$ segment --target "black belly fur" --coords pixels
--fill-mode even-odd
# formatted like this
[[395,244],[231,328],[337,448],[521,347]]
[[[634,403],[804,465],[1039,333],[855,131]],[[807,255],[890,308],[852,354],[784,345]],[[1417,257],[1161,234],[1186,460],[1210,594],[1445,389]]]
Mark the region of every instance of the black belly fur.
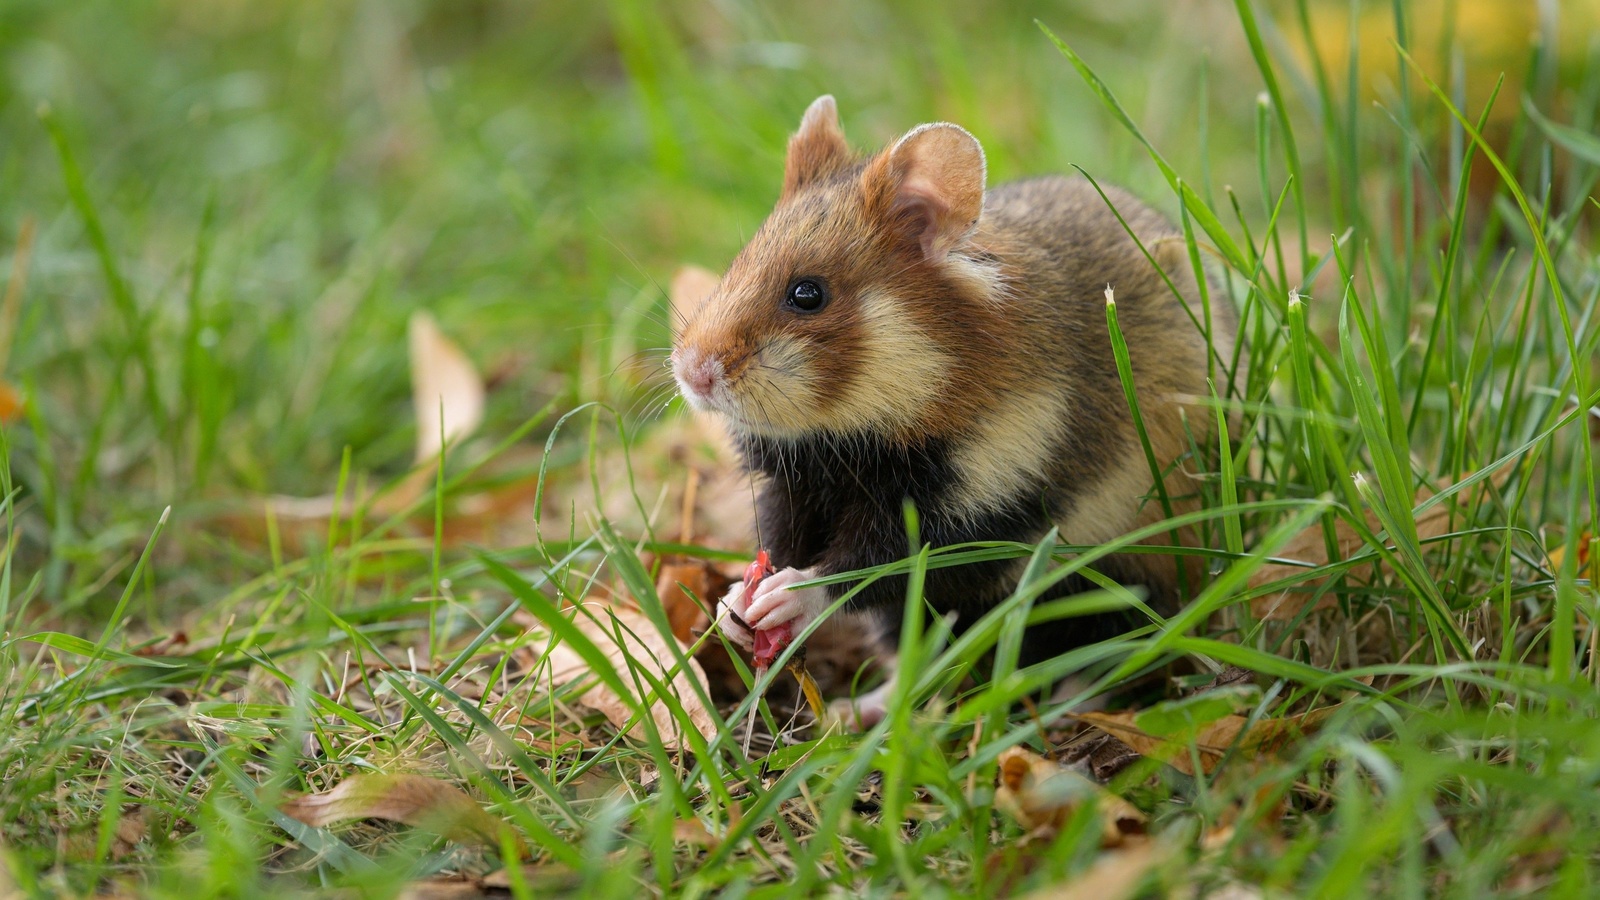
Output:
[[[1037,484],[978,515],[958,517],[939,514],[959,477],[947,445],[938,439],[908,448],[873,438],[832,436],[790,441],[747,435],[740,444],[747,467],[765,477],[757,508],[761,534],[776,567],[817,568],[825,575],[873,567],[903,559],[911,552],[902,506],[908,498],[918,511],[921,540],[935,547],[978,541],[1036,542],[1069,510],[1073,495],[1071,484]],[[1017,559],[929,569],[924,593],[934,608],[957,613],[957,628],[968,625],[1009,595],[1021,570]],[[1030,664],[1119,633],[1128,626],[1127,616],[1110,615],[1057,621],[1032,628],[1024,638],[1023,664]],[[852,597],[854,609],[877,613],[892,634],[899,628],[906,592],[905,576],[880,577]],[[1083,591],[1091,586],[1086,580],[1072,576],[1040,602]],[[836,598],[854,585],[830,585],[830,595]]]

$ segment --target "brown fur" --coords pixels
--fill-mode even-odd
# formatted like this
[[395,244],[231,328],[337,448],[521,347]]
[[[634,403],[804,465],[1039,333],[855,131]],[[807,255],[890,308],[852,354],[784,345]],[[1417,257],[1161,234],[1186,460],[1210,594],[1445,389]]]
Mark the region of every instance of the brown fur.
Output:
[[[1167,220],[1123,191],[1107,188],[1107,197],[1182,294],[1177,297],[1087,180],[1051,177],[1007,184],[983,194],[983,155],[975,140],[953,125],[924,126],[865,161],[850,158],[830,97],[814,103],[790,143],[782,196],[769,218],[731,265],[716,292],[677,336],[677,353],[701,354],[721,361],[738,409],[724,409],[735,429],[787,439],[819,433],[866,433],[908,447],[935,440],[950,448],[961,482],[950,487],[946,514],[961,517],[1013,502],[1031,482],[1076,485],[1077,502],[1061,524],[1066,542],[1098,544],[1164,515],[1150,494],[1151,480],[1116,373],[1105,317],[1105,290],[1113,288],[1146,427],[1164,468],[1186,451],[1183,398],[1207,396],[1207,344],[1183,306],[1201,318],[1197,287],[1179,234]],[[797,277],[817,277],[832,295],[825,310],[803,315],[782,307],[787,286]],[[1230,306],[1213,290],[1214,343],[1223,360],[1231,357],[1235,324]],[[1130,556],[1120,563],[1167,587],[1175,574],[1169,557]],[[1204,440],[1212,413],[1191,409],[1188,427]],[[1172,476],[1167,485],[1175,496],[1194,493],[1182,476]]]

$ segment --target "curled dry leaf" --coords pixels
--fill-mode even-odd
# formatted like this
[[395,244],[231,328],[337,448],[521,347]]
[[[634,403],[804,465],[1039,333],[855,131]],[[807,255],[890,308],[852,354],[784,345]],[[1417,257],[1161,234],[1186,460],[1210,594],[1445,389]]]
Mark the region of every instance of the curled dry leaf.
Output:
[[1172,853],[1171,849],[1164,844],[1153,842],[1140,842],[1101,855],[1087,870],[1071,880],[1039,889],[1024,895],[1024,900],[1121,900],[1135,896],[1152,871]]
[[408,884],[395,900],[479,900],[487,896],[479,883],[459,877],[437,876]]
[[350,777],[329,791],[290,798],[279,806],[283,813],[310,826],[319,827],[353,819],[374,818],[396,821],[436,833],[452,840],[495,844],[503,824],[487,813],[460,789],[438,779],[416,774],[364,774]]
[[482,377],[462,349],[441,332],[432,316],[418,310],[410,318],[408,325],[408,343],[413,405],[417,428],[413,469],[400,483],[374,500],[373,510],[382,515],[389,515],[407,508],[426,493],[436,479],[436,461],[445,448],[472,434],[482,422],[486,399],[486,390]]
[[683,322],[713,293],[720,281],[720,276],[702,267],[691,265],[686,265],[679,268],[671,280],[669,291],[675,322]]
[[1210,775],[1230,750],[1252,757],[1275,755],[1296,740],[1313,732],[1340,707],[1333,705],[1290,717],[1260,720],[1251,726],[1246,716],[1227,715],[1202,724],[1189,735],[1152,735],[1138,725],[1139,711],[1124,711],[1113,713],[1088,712],[1076,714],[1078,718],[1115,737],[1144,756],[1162,761],[1191,776],[1196,774],[1189,746],[1193,744],[1203,772]]
[[[413,314],[409,323],[409,356],[417,430],[417,440],[414,455],[416,465],[408,475],[390,489],[376,495],[358,496],[353,489],[342,496],[331,494],[315,497],[270,496],[266,501],[267,511],[292,538],[315,530],[319,536],[327,520],[336,514],[349,516],[358,504],[369,503],[371,512],[384,517],[408,509],[431,488],[436,474],[433,463],[447,443],[459,442],[481,425],[486,399],[486,389],[480,374],[459,346],[444,336],[431,316],[420,311]],[[249,532],[260,528],[261,515],[254,515],[235,523],[240,531]],[[518,502],[525,493],[518,485]]]
[[711,563],[702,559],[681,558],[677,561],[661,563],[656,588],[676,638],[684,643],[690,641],[694,631],[705,626],[709,620],[700,604],[713,605],[725,593],[732,581]]
[[486,875],[475,882],[485,891],[494,892],[491,896],[501,896],[511,893],[513,884],[518,881],[527,886],[535,896],[567,896],[576,891],[582,882],[581,875],[558,862],[521,865],[514,880],[510,869],[502,868]]
[[[630,607],[592,600],[582,604],[591,615],[581,612],[573,617],[573,625],[592,641],[628,683],[630,666],[641,667],[656,679],[665,682],[697,731],[708,739],[717,732],[713,720],[700,698],[706,684],[706,675],[696,659],[688,659],[688,666],[667,679],[678,662],[667,642],[677,640],[670,635],[662,635],[642,612]],[[562,642],[543,648],[548,667],[540,674],[552,688],[590,674],[589,664],[574,650]],[[579,697],[583,704],[600,711],[615,726],[622,728],[633,718],[633,704],[600,681]],[[681,749],[684,745],[684,733],[668,705],[657,698],[651,705],[650,714],[667,749]],[[641,723],[636,723],[628,734],[642,740],[646,735]]]
[[1096,803],[1102,824],[1102,847],[1120,846],[1132,837],[1144,835],[1146,817],[1139,809],[1077,772],[1022,748],[1009,748],[999,756],[998,786],[994,805],[1030,831],[1055,831],[1085,802]]
[[[1256,618],[1284,621],[1292,620],[1302,612],[1309,597],[1302,591],[1321,584],[1327,577],[1323,575],[1308,575],[1309,569],[1330,563],[1322,524],[1318,521],[1295,535],[1277,554],[1277,558],[1300,561],[1305,564],[1269,563],[1258,568],[1248,581],[1250,588],[1258,588],[1285,579],[1298,579],[1294,589],[1256,597],[1251,602],[1252,613]],[[1469,500],[1473,490],[1482,490],[1482,484],[1448,501],[1437,504],[1414,517],[1419,539],[1425,541],[1451,533],[1453,520],[1459,525],[1461,516],[1455,515]],[[1336,551],[1340,559],[1347,559],[1365,547],[1365,542],[1347,522],[1338,519],[1334,525]],[[1513,470],[1509,465],[1488,478],[1485,484],[1498,488],[1504,484]],[[1323,594],[1312,607],[1313,611],[1332,607],[1337,602],[1333,594]],[[1378,534],[1384,527],[1370,510],[1366,515],[1367,528]],[[1414,505],[1419,505],[1433,496],[1433,491],[1421,487],[1415,496]],[[1349,570],[1353,573],[1371,569],[1369,563]]]
[[416,463],[421,464],[434,460],[447,443],[468,436],[481,424],[485,403],[485,388],[481,377],[471,361],[457,345],[442,334],[430,314],[418,311],[409,320],[409,350],[414,406],[417,423]]

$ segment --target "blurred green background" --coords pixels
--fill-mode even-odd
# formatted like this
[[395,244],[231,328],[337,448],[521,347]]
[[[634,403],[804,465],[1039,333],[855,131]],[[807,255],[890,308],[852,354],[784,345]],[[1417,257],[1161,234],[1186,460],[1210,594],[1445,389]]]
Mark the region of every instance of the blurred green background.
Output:
[[[1220,44],[1243,66],[1232,10],[1219,3],[769,3],[277,2],[4,1],[0,9],[0,256],[9,264],[26,219],[38,232],[6,374],[29,399],[31,421],[7,432],[15,478],[27,489],[20,519],[22,560],[51,558],[57,585],[93,586],[110,562],[132,551],[162,507],[175,502],[178,521],[207,511],[203,500],[268,492],[311,496],[332,490],[345,446],[357,470],[388,478],[409,466],[414,439],[405,348],[407,315],[426,308],[496,382],[484,435],[500,436],[560,392],[629,405],[612,373],[632,355],[666,346],[664,285],[680,262],[720,268],[761,220],[777,193],[785,137],[816,94],[835,93],[851,140],[870,150],[922,120],[954,119],[984,140],[994,180],[1079,166],[1155,197],[1159,175],[1134,142],[1107,118],[1033,20],[1070,37],[1108,75],[1149,134],[1186,170],[1208,149],[1197,142],[1208,52]],[[81,174],[81,192],[105,235],[102,259],[50,131],[54,127]],[[1220,143],[1248,143],[1251,102],[1218,105],[1243,121],[1211,123]],[[1243,92],[1232,69],[1212,76],[1211,92]]]
[[[54,594],[84,600],[104,590],[107,570],[133,553],[165,504],[204,524],[209,503],[266,493],[317,495],[332,491],[345,447],[356,469],[382,481],[406,470],[414,441],[404,337],[408,314],[426,308],[495,382],[483,436],[500,437],[553,397],[642,406],[619,366],[666,347],[664,285],[681,262],[720,268],[759,223],[776,195],[785,138],[812,97],[835,93],[851,140],[870,150],[922,120],[956,120],[985,142],[993,180],[1080,166],[1098,178],[1124,184],[1175,214],[1174,199],[1142,148],[1112,120],[1034,22],[1062,34],[1111,85],[1145,134],[1220,209],[1233,188],[1244,220],[1263,226],[1270,214],[1256,155],[1260,82],[1232,4],[1218,0],[1091,2],[554,3],[408,0],[245,2],[3,0],[0,9],[0,253],[8,271],[25,221],[37,222],[37,239],[4,374],[29,401],[26,419],[6,431],[14,477],[23,486],[18,559],[48,563]],[[1526,35],[1540,26],[1535,3],[1467,3],[1457,13],[1478,99],[1499,67],[1525,71]],[[1341,39],[1350,20],[1346,3],[1272,3],[1285,30],[1308,8],[1318,33]],[[1385,34],[1361,35],[1374,98],[1394,98],[1396,63]],[[1398,131],[1369,131],[1362,174],[1392,184]],[[1596,3],[1561,3],[1564,39],[1579,56]],[[1315,122],[1316,90],[1303,75],[1285,80],[1297,121]],[[1443,41],[1428,1],[1413,9],[1419,57]],[[1336,230],[1323,222],[1327,185],[1309,184],[1313,241]],[[1296,44],[1266,21],[1268,49],[1281,60],[1296,60]],[[1548,108],[1570,108],[1578,86],[1550,78]],[[1360,20],[1393,31],[1388,3],[1363,3]],[[1307,172],[1334,167],[1306,140]],[[1349,43],[1325,49],[1337,82]],[[1384,230],[1386,195],[1377,192],[1373,232]],[[1516,113],[1515,84],[1499,106]]]

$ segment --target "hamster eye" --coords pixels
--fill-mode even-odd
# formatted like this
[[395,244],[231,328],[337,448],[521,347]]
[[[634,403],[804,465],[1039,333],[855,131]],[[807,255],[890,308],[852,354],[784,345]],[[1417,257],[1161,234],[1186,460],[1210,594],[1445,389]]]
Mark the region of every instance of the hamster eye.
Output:
[[788,289],[785,305],[800,312],[811,313],[820,310],[828,301],[828,295],[820,282],[810,278],[803,278],[792,283]]

